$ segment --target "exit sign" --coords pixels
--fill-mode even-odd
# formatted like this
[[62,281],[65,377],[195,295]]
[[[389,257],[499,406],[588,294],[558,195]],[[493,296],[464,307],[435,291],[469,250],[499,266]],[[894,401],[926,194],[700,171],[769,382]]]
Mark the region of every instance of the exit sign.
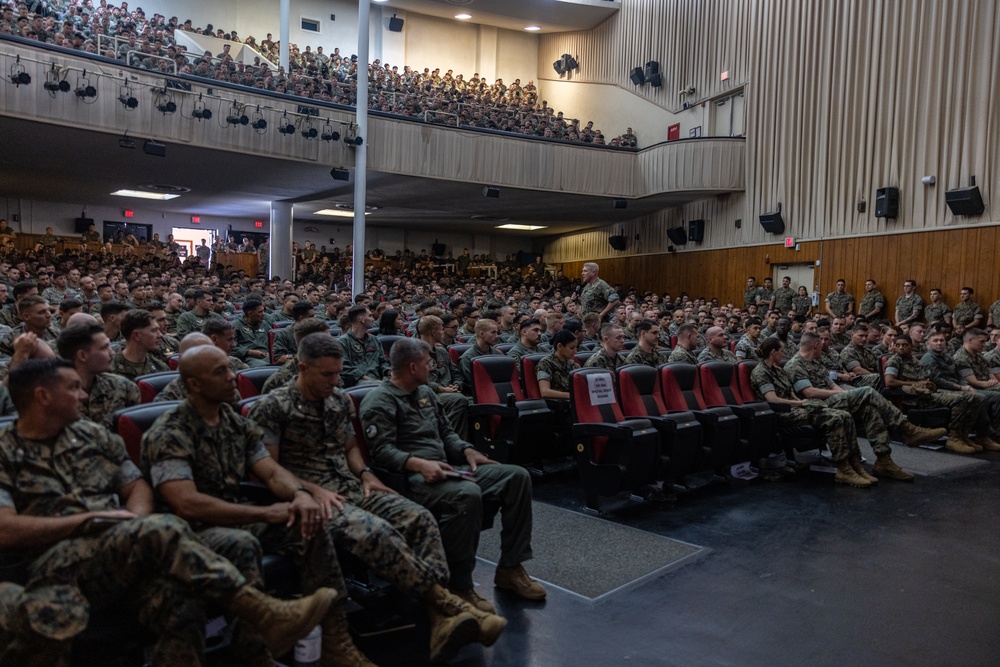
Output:
[[720,75],[720,79],[721,81],[725,81],[729,79],[729,72],[728,70],[726,71],[722,71]]
[[794,248],[796,244],[795,239],[794,237],[786,237],[784,240],[784,247],[789,248]]
[[200,216],[191,216],[191,222],[194,224],[200,224],[201,222]]
[[255,228],[262,228],[263,226],[263,225],[262,221],[255,221]]
[[123,211],[123,216],[126,218],[133,218],[134,216],[134,211],[132,210],[127,209]]

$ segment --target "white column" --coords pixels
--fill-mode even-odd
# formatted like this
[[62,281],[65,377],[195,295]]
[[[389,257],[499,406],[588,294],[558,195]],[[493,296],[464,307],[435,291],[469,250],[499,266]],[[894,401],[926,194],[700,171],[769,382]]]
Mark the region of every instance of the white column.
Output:
[[357,137],[362,142],[356,147],[355,164],[354,214],[353,241],[352,296],[361,293],[365,290],[364,277],[366,185],[366,156],[368,135],[367,131],[368,119],[367,108],[369,83],[368,78],[369,52],[369,0],[359,0],[358,35],[358,61],[357,72],[358,76],[356,113]]
[[290,0],[280,0],[280,19],[279,30],[280,50],[279,63],[287,75],[289,72],[289,55],[290,51],[289,47],[290,35]]
[[283,279],[294,279],[294,265],[292,257],[293,204],[289,202],[277,201],[271,203],[270,215],[269,260],[269,277],[279,276]]

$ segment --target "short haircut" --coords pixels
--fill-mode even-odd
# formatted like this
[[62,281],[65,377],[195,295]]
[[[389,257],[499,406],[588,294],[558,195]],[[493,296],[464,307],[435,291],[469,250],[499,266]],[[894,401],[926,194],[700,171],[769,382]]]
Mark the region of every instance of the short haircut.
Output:
[[293,337],[296,343],[298,343],[307,336],[318,333],[333,337],[330,333],[329,324],[325,321],[319,318],[313,317],[308,317],[300,320],[291,325]]
[[111,301],[102,305],[100,311],[100,315],[103,320],[107,321],[108,318],[123,312],[131,310],[131,307],[123,303],[115,301]]
[[541,326],[541,322],[536,318],[532,318],[528,317],[530,318],[521,321],[518,326],[520,332],[522,332],[526,329],[534,325]]
[[643,319],[634,325],[633,329],[637,334],[641,333],[645,333],[651,330],[654,326],[658,326],[657,323],[647,319]]
[[573,332],[563,329],[553,335],[550,339],[550,343],[554,349],[561,345],[565,346],[577,340],[576,336]]
[[868,324],[860,323],[862,324],[857,324],[851,329],[851,333],[858,332],[863,332],[867,333],[869,329]]
[[233,325],[228,321],[222,318],[216,317],[211,317],[206,320],[201,330],[205,335],[212,336],[221,335],[228,331],[233,329]]
[[16,283],[13,287],[13,296],[16,301],[21,296],[38,287],[34,281],[23,281]]
[[34,391],[41,386],[48,387],[52,386],[58,377],[60,369],[73,369],[74,365],[68,360],[59,357],[46,359],[30,359],[17,366],[10,372],[8,380],[8,388],[12,401],[19,413],[27,410],[31,405],[34,399]]
[[[192,292],[191,298],[196,301],[200,300],[207,296],[212,294],[207,290],[199,289]],[[185,297],[188,295],[185,293]]]
[[474,312],[479,312],[479,308],[473,305],[468,305],[470,306],[465,306],[462,310],[462,317],[466,318],[470,317]]
[[430,346],[422,340],[411,338],[403,338],[395,342],[391,347],[389,358],[392,371],[400,371],[407,367],[409,364],[418,362],[423,358],[424,354],[430,352]]
[[692,323],[688,322],[683,324],[678,327],[676,336],[680,337],[692,333],[697,333],[697,327]]
[[907,334],[902,334],[897,337],[896,341],[897,343],[902,342],[900,341],[906,342],[912,345],[912,338]]
[[58,335],[57,346],[59,356],[72,362],[80,350],[89,349],[93,343],[93,337],[98,334],[104,333],[103,327],[98,324],[77,324],[65,329]]
[[575,334],[583,330],[583,323],[578,319],[570,318],[565,320],[562,330],[571,332]]
[[315,311],[314,305],[309,301],[298,301],[292,308],[291,313],[294,320],[304,319],[310,311]]
[[799,345],[800,349],[807,347],[813,346],[816,342],[820,340],[820,336],[816,333],[806,331],[801,334]]
[[974,289],[966,286],[967,287],[962,287],[960,291],[968,291],[970,295],[974,294]]
[[124,339],[129,339],[131,335],[135,330],[145,328],[155,323],[151,315],[148,311],[136,309],[131,309],[123,316],[121,326],[121,333]]
[[481,319],[475,323],[474,332],[477,335],[483,333],[487,331],[492,327],[498,328],[497,324],[494,320],[486,319]]
[[328,334],[318,333],[311,333],[301,338],[298,344],[297,352],[299,361],[308,364],[321,358],[330,357],[336,359],[343,359],[344,353],[343,347],[341,343]]
[[761,326],[762,322],[760,318],[755,317],[750,317],[746,322],[744,327],[748,328],[755,325]]
[[600,321],[600,317],[598,313],[592,312],[586,314],[583,318],[583,322],[586,326]]
[[776,337],[770,336],[772,337],[765,338],[758,347],[758,355],[763,358],[770,354],[773,351],[779,348],[784,343]]
[[27,296],[21,299],[17,304],[17,311],[19,315],[23,315],[29,309],[40,304],[48,304],[47,299],[37,295],[30,296]]
[[442,318],[432,315],[425,315],[418,320],[417,329],[418,334],[422,336],[428,334],[437,326],[443,326]]
[[963,343],[968,342],[974,338],[981,336],[987,336],[987,333],[983,329],[977,328],[973,328],[966,331],[963,336]]
[[347,317],[349,324],[353,325],[364,315],[369,311],[369,307],[362,305],[355,305],[348,310]]
[[244,312],[254,310],[263,305],[262,301],[258,299],[250,298],[244,302],[242,307]]

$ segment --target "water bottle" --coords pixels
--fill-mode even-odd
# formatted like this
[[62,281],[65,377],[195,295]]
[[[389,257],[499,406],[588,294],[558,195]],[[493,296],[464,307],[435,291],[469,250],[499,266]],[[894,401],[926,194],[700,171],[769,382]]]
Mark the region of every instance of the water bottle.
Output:
[[513,393],[508,393],[506,397],[506,403],[507,407],[512,408],[516,408],[516,395]]
[[321,627],[317,624],[307,636],[301,639],[296,643],[294,651],[294,665],[297,667],[314,667],[318,665],[321,654]]

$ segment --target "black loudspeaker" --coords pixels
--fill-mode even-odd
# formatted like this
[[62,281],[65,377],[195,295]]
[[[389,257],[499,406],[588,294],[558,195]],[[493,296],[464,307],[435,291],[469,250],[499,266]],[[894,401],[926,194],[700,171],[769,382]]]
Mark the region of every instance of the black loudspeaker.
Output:
[[657,87],[657,88],[662,86],[662,78],[660,73],[656,73],[649,77],[648,81],[652,87]]
[[388,30],[394,32],[401,32],[404,24],[404,20],[397,17],[398,16],[393,15],[389,20],[388,26]]
[[561,59],[553,62],[553,68],[557,74],[562,75],[565,71],[563,65],[563,60]]
[[659,63],[656,61],[650,61],[646,63],[645,70],[645,76],[648,80],[655,74],[659,74]]
[[760,223],[767,233],[776,234],[782,234],[785,230],[785,225],[782,216],[780,212],[775,212],[773,213],[766,213],[759,216]]
[[620,235],[615,235],[609,237],[608,241],[612,248],[619,251],[624,251],[626,248],[626,240],[624,236]]
[[74,228],[76,233],[84,233],[88,231],[90,225],[94,224],[94,220],[90,218],[75,218],[75,224]]
[[691,242],[698,243],[702,243],[704,239],[704,220],[698,219],[700,220],[690,220],[688,226],[688,237]]
[[633,84],[637,86],[641,85],[645,82],[645,78],[642,67],[637,67],[632,70],[630,77]]
[[985,207],[978,186],[971,186],[973,187],[954,189],[946,192],[946,203],[954,215],[960,215],[973,216],[983,214]]
[[483,194],[485,197],[494,198],[500,198],[500,189],[495,187],[488,186],[484,187]]
[[612,207],[615,209],[623,209],[627,208],[627,200],[623,199],[612,199]]
[[437,257],[444,256],[446,252],[446,245],[442,244],[436,242],[432,244],[432,254]]
[[876,190],[876,196],[874,213],[875,217],[879,217],[893,219],[898,217],[899,209],[899,189],[894,187],[885,187]]
[[678,245],[685,245],[687,242],[687,234],[683,226],[679,227],[669,228],[667,232],[668,237],[673,244]]

